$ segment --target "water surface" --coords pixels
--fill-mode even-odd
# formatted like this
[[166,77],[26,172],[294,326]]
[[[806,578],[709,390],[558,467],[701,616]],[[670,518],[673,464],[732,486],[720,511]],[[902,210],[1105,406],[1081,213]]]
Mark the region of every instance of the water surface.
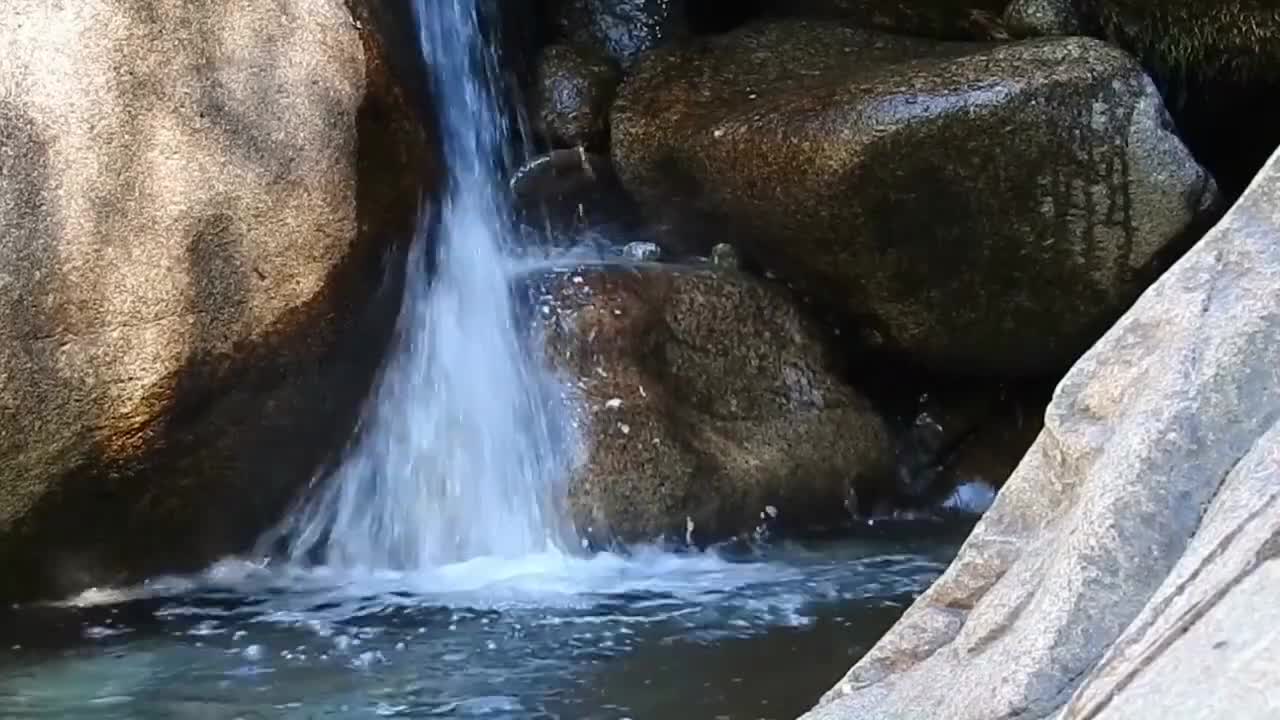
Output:
[[0,717],[11,718],[423,718],[792,718],[805,710],[876,640],[952,558],[965,529],[915,524],[893,533],[818,543],[793,543],[755,550],[679,555],[644,549],[626,558],[606,553],[588,558],[546,554],[515,560],[481,558],[415,573],[340,573],[330,570],[267,569],[239,561],[227,561],[198,577],[162,579],[129,591],[92,591],[61,605],[10,609],[0,619]]

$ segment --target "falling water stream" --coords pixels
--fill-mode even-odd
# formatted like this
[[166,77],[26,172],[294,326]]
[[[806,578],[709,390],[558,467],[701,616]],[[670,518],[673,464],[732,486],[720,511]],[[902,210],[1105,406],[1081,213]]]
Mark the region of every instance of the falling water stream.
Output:
[[415,0],[423,56],[435,89],[449,179],[435,238],[428,237],[425,218],[411,253],[396,341],[344,459],[262,545],[272,552],[224,560],[198,576],[155,579],[138,587],[92,590],[59,604],[0,609],[0,718],[426,718],[791,718],[808,708],[946,566],[968,528],[935,523],[920,527],[870,529],[836,542],[729,548],[683,555],[636,547],[624,554],[579,552],[561,506],[575,450],[570,396],[542,363],[538,341],[520,324],[513,288],[521,279],[504,185],[515,141],[501,110],[498,59],[481,31],[496,2],[482,0]]
[[564,551],[571,535],[556,502],[569,469],[572,447],[565,394],[544,365],[535,340],[517,327],[512,286],[514,265],[507,250],[514,224],[504,181],[511,169],[505,161],[514,142],[499,101],[500,72],[496,50],[483,40],[483,0],[418,0],[414,5],[423,56],[435,89],[445,163],[449,173],[436,246],[435,273],[428,278],[422,256],[431,246],[425,217],[421,220],[406,280],[397,345],[371,402],[354,446],[320,493],[292,519],[290,552],[293,559],[316,558],[329,565],[352,568],[413,570],[485,556],[509,558]]

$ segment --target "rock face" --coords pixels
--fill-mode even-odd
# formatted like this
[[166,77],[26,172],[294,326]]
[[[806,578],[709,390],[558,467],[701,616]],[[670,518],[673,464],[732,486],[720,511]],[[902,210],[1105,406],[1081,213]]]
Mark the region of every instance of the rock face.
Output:
[[1273,717],[1280,707],[1271,679],[1277,671],[1274,596],[1280,588],[1280,382],[1275,363],[1280,344],[1280,153],[1222,222],[1153,286],[1063,380],[1048,410],[1045,429],[948,571],[807,718],[1037,718]]
[[1242,190],[1280,142],[1280,125],[1274,121],[1280,110],[1280,8],[1268,0],[1166,0],[1160,3],[1143,0],[1072,0],[1088,30],[1115,43],[1136,55],[1164,88],[1184,137],[1232,196]]
[[595,542],[650,540],[664,536],[687,539],[704,543],[750,531],[763,523],[782,527],[843,521],[853,492],[889,480],[890,447],[887,428],[865,399],[840,381],[816,331],[780,291],[731,270],[640,268],[592,269],[548,278],[546,287],[556,312],[549,326],[549,351],[555,364],[577,380],[586,412],[583,462],[571,486],[570,500],[577,527]]
[[561,146],[583,146],[597,151],[607,144],[608,111],[620,79],[619,70],[609,59],[572,46],[554,45],[544,50],[538,61],[536,85],[536,114],[546,134],[554,144]]
[[1167,0],[1158,4],[1141,0],[1073,0],[1075,6],[1089,23],[1099,27],[1109,36],[1162,69],[1180,68],[1195,73],[1251,76],[1259,80],[1280,78],[1280,15],[1273,3],[1250,0],[1222,0],[1216,3],[1199,0]]
[[630,66],[648,51],[688,35],[686,0],[552,0],[552,20],[558,32],[572,44],[593,49],[613,59],[625,69]]
[[694,45],[653,53],[624,84],[612,111],[612,148],[619,175],[645,209],[707,244],[725,231],[738,235],[745,253],[867,329],[867,341],[905,354],[933,371],[1013,377],[1061,373],[1148,284],[1153,266],[1215,202],[1215,185],[1173,134],[1159,94],[1134,60],[1108,45],[1085,38],[1057,38],[1002,44],[934,43],[809,21],[758,25]]
[[1072,35],[1083,34],[1084,27],[1072,0],[1014,0],[1008,5],[1004,15],[1004,24],[1007,30],[1016,37],[1030,37],[1050,35]]
[[943,40],[1008,40],[1000,17],[1008,0],[762,0],[764,11],[775,16],[838,20],[844,23],[889,32]]
[[431,158],[423,128],[388,77],[377,40],[361,32],[340,0],[243,0],[205,3],[96,0],[66,4],[16,0],[0,16],[0,455],[0,565],[5,568],[4,597],[58,593],[157,571],[186,568],[250,543],[322,461],[321,449],[339,447],[371,376],[395,311],[395,287],[377,301],[387,256],[412,227],[419,179],[429,175]]

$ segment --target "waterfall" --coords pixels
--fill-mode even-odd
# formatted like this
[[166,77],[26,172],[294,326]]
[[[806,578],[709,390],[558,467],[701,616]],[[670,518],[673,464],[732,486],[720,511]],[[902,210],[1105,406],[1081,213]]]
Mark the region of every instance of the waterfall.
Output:
[[[513,557],[565,550],[571,536],[558,502],[569,466],[568,417],[562,388],[546,367],[540,345],[517,320],[512,212],[503,180],[509,172],[513,136],[501,110],[498,54],[483,37],[485,0],[413,0],[421,48],[435,94],[448,182],[433,248],[422,218],[411,250],[395,343],[354,438],[338,467],[321,481],[318,492],[293,513],[284,529],[290,557],[343,568],[412,570],[486,556]],[[433,275],[427,277],[425,258],[436,252]]]

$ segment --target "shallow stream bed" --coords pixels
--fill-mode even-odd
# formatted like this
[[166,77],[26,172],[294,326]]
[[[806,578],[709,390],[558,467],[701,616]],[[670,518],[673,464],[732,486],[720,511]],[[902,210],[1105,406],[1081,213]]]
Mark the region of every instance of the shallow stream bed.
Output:
[[474,561],[414,575],[337,576],[318,571],[266,569],[239,561],[226,561],[198,577],[162,579],[133,590],[89,592],[64,604],[5,609],[0,619],[0,717],[77,719],[368,718],[385,717],[790,719],[805,711],[887,628],[949,563],[968,527],[914,522],[893,528],[866,529],[843,539],[779,544],[759,549],[680,555],[650,551],[579,558],[541,556],[512,561]]

